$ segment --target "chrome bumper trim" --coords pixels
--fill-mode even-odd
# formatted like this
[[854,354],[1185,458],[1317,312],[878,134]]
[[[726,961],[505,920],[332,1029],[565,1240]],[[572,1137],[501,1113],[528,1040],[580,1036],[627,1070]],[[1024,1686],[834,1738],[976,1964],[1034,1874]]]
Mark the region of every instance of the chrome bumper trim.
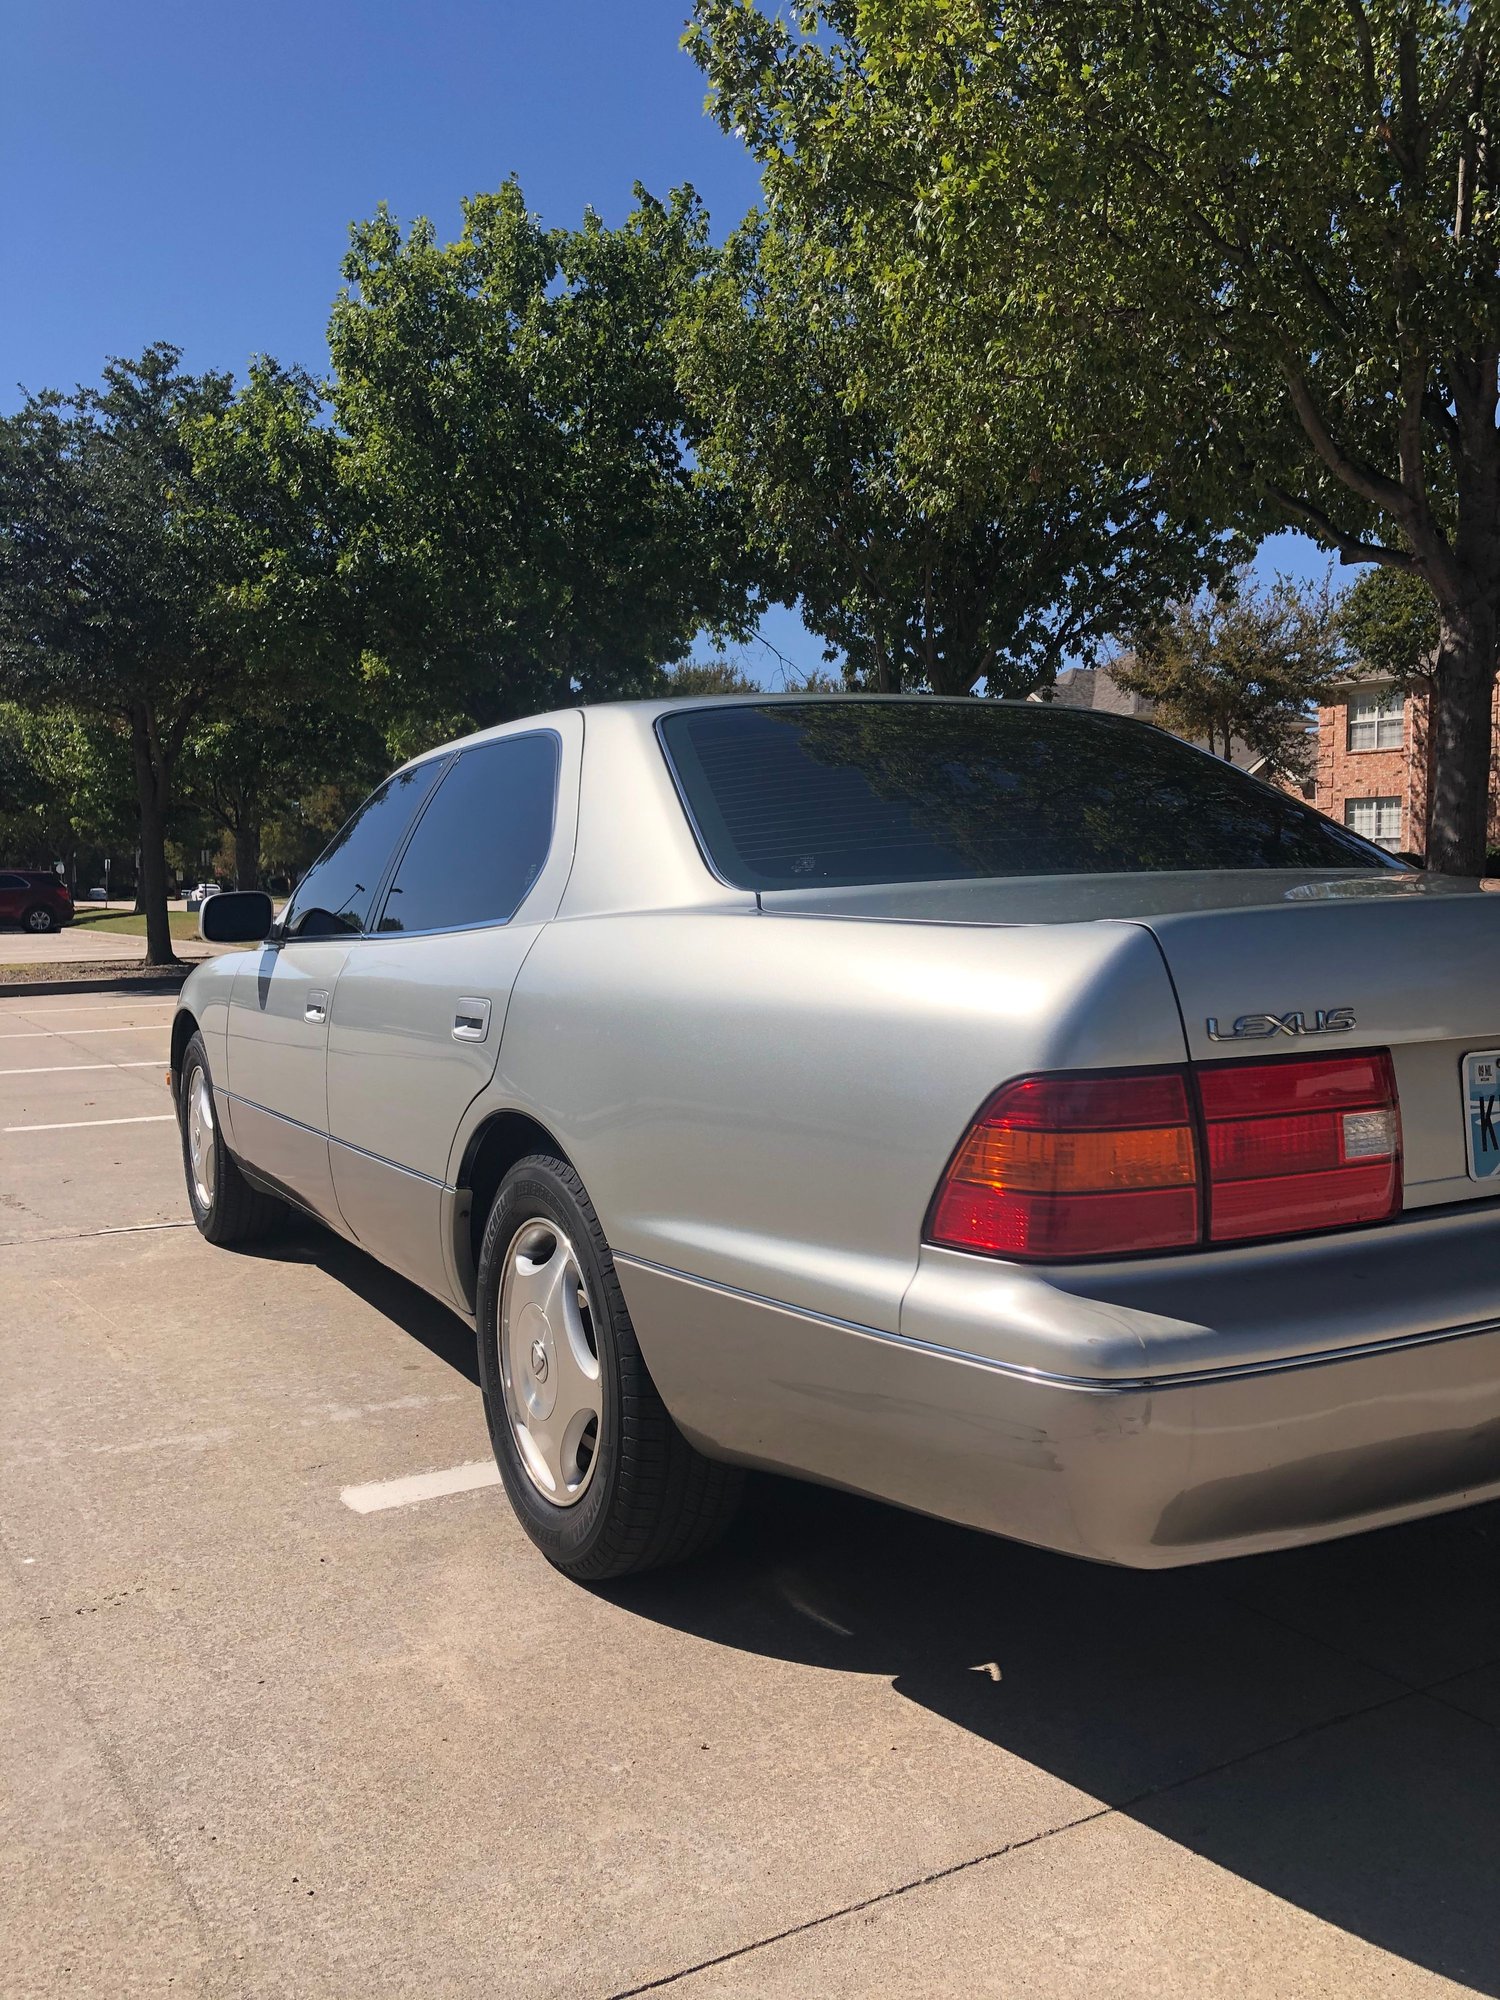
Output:
[[1331,1365],[1500,1332],[1500,1317],[1331,1349],[1244,1363],[1225,1368],[1177,1371],[1133,1377],[1087,1377],[1042,1370],[852,1322],[709,1279],[627,1253],[614,1252],[614,1263],[649,1271],[701,1289],[754,1304],[794,1318],[909,1351],[926,1354],[1042,1386],[1100,1395],[1133,1395],[1204,1386]]

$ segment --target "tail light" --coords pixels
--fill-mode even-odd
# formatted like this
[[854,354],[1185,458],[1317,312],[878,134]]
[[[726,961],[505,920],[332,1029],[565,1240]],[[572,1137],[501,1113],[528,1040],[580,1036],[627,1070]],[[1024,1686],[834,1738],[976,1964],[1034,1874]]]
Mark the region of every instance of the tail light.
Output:
[[985,1105],[955,1154],[934,1197],[926,1235],[933,1243],[1002,1257],[1061,1260],[1304,1233],[1387,1219],[1401,1204],[1399,1113],[1389,1054],[1377,1052],[1330,1059],[1286,1059],[1208,1068],[1024,1078],[1006,1086]]
[[1293,1059],[1205,1068],[1196,1075],[1204,1116],[1210,1183],[1208,1240],[1216,1242],[1305,1232],[1389,1218],[1399,1210],[1401,1198],[1399,1113],[1390,1055],[1380,1051],[1331,1059]]
[[1200,1240],[1200,1206],[1197,1149],[1185,1075],[1172,1070],[1115,1076],[1030,1078],[1007,1085],[983,1108],[946,1173],[933,1207],[929,1236],[935,1242],[1007,1257],[1056,1258],[1108,1254],[1119,1249],[1182,1247]]

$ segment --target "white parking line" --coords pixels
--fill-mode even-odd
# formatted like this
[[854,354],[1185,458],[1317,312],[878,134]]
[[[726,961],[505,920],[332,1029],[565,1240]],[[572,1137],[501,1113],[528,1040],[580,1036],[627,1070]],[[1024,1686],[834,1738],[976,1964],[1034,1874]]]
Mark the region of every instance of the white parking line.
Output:
[[0,1032],[0,1040],[13,1039],[33,1039],[46,1038],[67,1040],[77,1036],[137,1032],[164,1033],[165,1024],[159,1023],[126,1025],[117,1027],[94,1027],[61,1031],[47,1030],[7,1031]]
[[28,1075],[141,1068],[165,1068],[165,1064],[158,1058],[118,1063],[100,1063],[38,1066],[18,1068],[0,1068],[0,1076]]
[[16,1125],[0,1128],[0,1134],[13,1134],[124,1125],[151,1122],[175,1122],[175,1114],[167,1113],[109,1119]]
[[[137,1012],[151,1006],[176,1006],[176,995],[167,995],[157,999],[147,997],[134,1001],[121,1001],[109,1003],[84,1003],[51,1007],[40,1007],[21,1004],[14,1011],[28,1018],[43,1018],[59,1014],[86,1011]],[[0,1000],[4,999],[4,989],[0,986]]]
[[341,1490],[340,1500],[355,1512],[363,1514],[404,1506],[434,1498],[477,1490],[499,1484],[500,1476],[495,1460],[468,1463],[443,1470],[347,1487]]

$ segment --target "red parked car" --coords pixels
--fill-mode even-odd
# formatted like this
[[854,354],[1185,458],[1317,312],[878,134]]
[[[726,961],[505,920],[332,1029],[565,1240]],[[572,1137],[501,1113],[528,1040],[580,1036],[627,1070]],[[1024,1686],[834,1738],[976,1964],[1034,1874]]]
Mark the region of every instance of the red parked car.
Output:
[[0,926],[17,925],[30,933],[39,934],[55,931],[73,920],[73,904],[71,894],[65,883],[53,873],[0,870]]

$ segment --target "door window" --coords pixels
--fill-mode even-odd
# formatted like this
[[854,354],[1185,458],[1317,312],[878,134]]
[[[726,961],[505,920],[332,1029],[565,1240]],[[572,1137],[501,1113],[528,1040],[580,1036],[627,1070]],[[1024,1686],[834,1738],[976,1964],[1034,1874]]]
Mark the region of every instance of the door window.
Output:
[[378,924],[381,932],[426,932],[509,922],[540,873],[551,845],[558,783],[558,740],[550,731],[492,740],[462,753],[444,777],[403,853]]
[[6,874],[0,874],[0,892],[18,892],[26,889],[28,885],[24,879],[16,875]]
[[363,803],[308,872],[292,898],[282,930],[289,937],[315,938],[357,933],[366,928],[374,898],[390,858],[413,817],[428,796],[443,759],[436,758],[396,773]]

